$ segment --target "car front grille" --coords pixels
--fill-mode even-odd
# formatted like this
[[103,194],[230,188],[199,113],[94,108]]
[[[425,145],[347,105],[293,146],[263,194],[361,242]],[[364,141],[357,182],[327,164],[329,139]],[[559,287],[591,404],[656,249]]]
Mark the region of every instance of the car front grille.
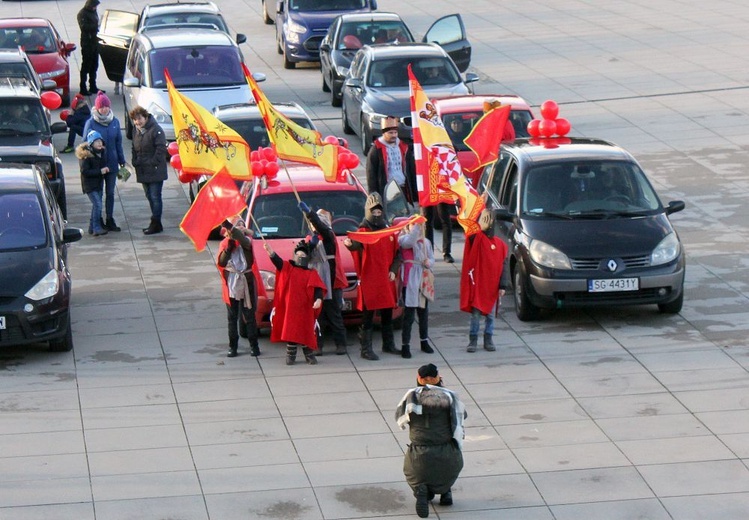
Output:
[[24,333],[24,331],[15,315],[6,315],[6,329],[0,330],[0,345],[7,344],[13,344],[27,340]]
[[319,48],[322,41],[325,35],[316,35],[307,39],[304,43],[304,47],[307,51],[316,53],[319,52]]
[[[606,264],[612,257],[599,258],[571,258],[570,260],[573,270],[601,270],[608,271]],[[613,259],[618,263],[620,268],[622,267],[626,269],[631,268],[637,268],[648,267],[650,264],[650,255],[638,255]]]
[[562,303],[571,305],[606,304],[621,302],[629,302],[633,304],[642,303],[650,303],[664,300],[664,296],[659,294],[660,288],[649,288],[636,291],[610,292],[591,293],[587,292],[575,292],[555,293],[554,298]]

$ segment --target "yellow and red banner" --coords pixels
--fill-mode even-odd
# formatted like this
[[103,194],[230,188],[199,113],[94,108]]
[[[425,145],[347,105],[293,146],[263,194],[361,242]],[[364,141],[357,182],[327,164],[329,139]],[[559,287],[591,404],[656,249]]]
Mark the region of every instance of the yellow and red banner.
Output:
[[250,161],[250,147],[238,133],[220,121],[205,108],[191,100],[176,89],[169,74],[165,70],[165,74],[172,112],[172,118],[183,171],[188,174],[203,175],[212,175],[225,168],[232,178],[239,180],[250,180],[252,176]]
[[324,142],[319,132],[298,125],[276,110],[260,89],[249,71],[245,66],[244,71],[257,105],[263,117],[269,137],[275,148],[277,155],[281,159],[319,166],[322,170],[326,181],[336,183],[338,170],[338,146]]
[[384,229],[373,231],[348,231],[347,236],[352,239],[363,244],[371,244],[375,243],[381,239],[392,235],[397,234],[409,224],[417,224],[426,222],[425,217],[420,215],[414,215],[405,220]]

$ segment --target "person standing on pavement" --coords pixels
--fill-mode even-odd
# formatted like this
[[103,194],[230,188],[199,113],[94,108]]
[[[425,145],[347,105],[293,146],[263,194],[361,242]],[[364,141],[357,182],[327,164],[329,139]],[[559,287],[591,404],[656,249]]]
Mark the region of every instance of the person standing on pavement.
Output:
[[84,128],[84,135],[88,135],[91,130],[97,130],[102,136],[105,144],[107,155],[107,164],[109,171],[105,178],[105,205],[106,220],[103,227],[110,231],[118,232],[122,230],[116,223],[113,216],[114,210],[117,175],[120,167],[126,164],[122,142],[122,135],[120,123],[112,111],[110,99],[103,92],[99,92],[95,100],[92,116],[87,122]]
[[257,294],[253,269],[254,258],[251,237],[252,233],[246,227],[243,220],[237,219],[231,228],[221,227],[221,233],[225,237],[220,244],[217,260],[217,266],[222,276],[222,296],[227,308],[229,350],[227,357],[234,358],[237,354],[240,331],[247,332],[241,336],[249,338],[251,356],[255,357],[260,355],[258,339],[258,331],[255,313],[257,306]]
[[416,171],[412,145],[407,144],[398,138],[398,118],[389,116],[382,120],[382,136],[375,140],[367,155],[366,164],[366,172],[368,189],[369,193],[377,192],[384,200],[384,189],[388,182],[394,180],[402,190],[407,201],[412,204],[418,200],[415,172]]
[[395,418],[398,425],[402,430],[409,426],[409,444],[404,457],[403,469],[407,482],[413,491],[416,501],[415,507],[417,515],[422,518],[429,517],[429,502],[435,495],[440,494],[439,504],[443,506],[451,506],[453,502],[451,490],[463,467],[462,444],[465,436],[463,422],[467,417],[465,407],[456,393],[443,387],[443,382],[435,365],[430,363],[419,368],[417,374],[417,386],[406,393],[396,408]]
[[429,344],[428,327],[428,301],[421,290],[423,277],[426,271],[430,271],[434,264],[434,256],[431,243],[424,235],[424,224],[411,224],[404,228],[399,236],[398,241],[403,262],[400,273],[404,311],[402,329],[402,340],[401,357],[411,359],[410,342],[412,326],[416,315],[418,315],[420,345],[421,351],[430,354],[435,352]]
[[[371,244],[364,244],[346,237],[344,244],[352,253],[360,282],[357,303],[357,308],[362,311],[361,350],[361,358],[374,361],[379,359],[372,347],[373,326],[375,311],[379,311],[381,321],[382,351],[398,355],[402,352],[395,347],[392,314],[397,304],[395,282],[401,263],[397,239],[391,234]],[[364,218],[358,230],[366,232],[383,230],[388,227],[383,214],[383,206],[381,196],[376,192],[372,192],[366,200]]]
[[106,153],[101,133],[92,130],[87,136],[85,141],[76,148],[76,156],[79,160],[82,190],[88,197],[92,204],[92,209],[88,232],[96,236],[107,235],[107,230],[100,224],[102,199],[103,178],[109,171],[106,162]]
[[[100,4],[100,0],[86,0],[84,5],[77,15],[77,20],[81,34],[80,39],[80,44],[82,59],[80,70],[80,93],[85,96],[91,94],[95,94],[99,91],[96,78],[99,59],[98,40],[99,18],[96,7]],[[87,80],[89,87],[86,86]]]
[[460,283],[460,310],[470,313],[468,352],[476,352],[481,317],[484,316],[485,323],[484,327],[483,348],[488,351],[496,351],[493,341],[494,313],[499,297],[504,294],[504,290],[500,287],[505,259],[508,253],[507,245],[499,238],[494,235],[494,216],[492,210],[484,208],[479,218],[480,231],[466,238],[464,249]]
[[317,355],[323,356],[323,332],[327,323],[332,330],[337,355],[343,355],[347,354],[346,333],[342,315],[343,290],[348,284],[339,255],[337,239],[332,227],[331,213],[321,208],[316,212],[312,211],[307,204],[302,201],[298,205],[300,210],[305,214],[315,234],[311,236],[309,242],[312,247],[310,266],[318,272],[326,287],[326,291],[320,316],[320,334],[318,338],[318,350]]
[[167,146],[164,131],[147,110],[139,106],[137,106],[130,111],[129,115],[133,123],[134,129],[132,141],[132,164],[135,169],[137,182],[143,185],[144,192],[151,210],[151,220],[149,226],[141,231],[146,235],[156,234],[163,231],[163,226],[161,221],[163,208],[162,197],[163,182],[168,179],[167,166]]

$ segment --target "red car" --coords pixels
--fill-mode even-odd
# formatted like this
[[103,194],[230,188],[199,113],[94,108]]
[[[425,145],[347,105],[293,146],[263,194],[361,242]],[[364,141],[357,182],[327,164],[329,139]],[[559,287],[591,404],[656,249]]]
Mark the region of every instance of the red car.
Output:
[[[527,130],[527,125],[534,117],[529,105],[523,98],[515,95],[467,95],[445,98],[437,98],[432,100],[434,105],[451,137],[464,173],[471,181],[473,185],[477,187],[477,181],[483,169],[478,167],[475,155],[465,144],[462,140],[468,135],[475,124],[483,115],[484,101],[498,100],[502,105],[511,104],[510,120],[515,131],[516,138],[529,137]],[[453,129],[453,121],[460,122],[459,129]]]
[[[259,296],[256,316],[258,327],[270,328],[269,316],[273,306],[273,294],[276,270],[263,247],[262,235],[276,253],[284,260],[292,259],[294,246],[307,235],[308,229],[287,176],[282,170],[274,181],[269,181],[265,187],[256,179],[251,189],[249,207],[257,226],[248,218],[248,226],[254,230],[253,252],[267,296]],[[338,237],[340,256],[349,285],[343,291],[343,316],[345,324],[355,324],[361,322],[361,312],[355,309],[358,293],[358,281],[352,256],[343,243],[347,231],[357,230],[363,218],[365,201],[368,193],[356,179],[353,184],[326,182],[320,169],[316,167],[292,163],[287,163],[288,170],[301,199],[313,209],[323,208],[331,212],[333,217],[333,228]],[[393,319],[401,317],[402,308],[394,309]]]
[[64,42],[50,21],[42,18],[7,18],[0,20],[0,48],[16,49],[20,46],[25,51],[41,80],[53,80],[56,84],[55,91],[62,96],[62,106],[70,106],[70,72],[68,57],[76,48],[76,44]]

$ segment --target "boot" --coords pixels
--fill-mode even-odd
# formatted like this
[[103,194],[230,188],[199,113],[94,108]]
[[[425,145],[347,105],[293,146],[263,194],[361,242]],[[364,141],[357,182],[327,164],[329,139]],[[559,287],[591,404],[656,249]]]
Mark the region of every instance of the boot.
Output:
[[121,228],[118,226],[113,218],[107,218],[105,225],[105,226],[108,231],[119,232],[121,231]]
[[392,327],[388,328],[382,328],[382,334],[383,342],[382,351],[385,353],[389,353],[397,355],[401,355],[401,351],[395,347],[395,342]]
[[403,358],[410,359],[412,356],[410,350],[410,345],[408,344],[403,344],[401,350],[401,357]]
[[451,490],[449,490],[445,493],[441,494],[439,502],[440,505],[445,506],[449,506],[453,505],[453,501],[452,497]]
[[163,231],[163,227],[161,223],[161,220],[156,218],[152,218],[151,223],[148,228],[143,230],[144,235],[150,235],[162,232]]
[[420,341],[421,347],[421,351],[428,354],[433,354],[434,352],[433,348],[430,346],[428,340],[424,339]]
[[374,352],[372,348],[372,330],[371,329],[367,330],[362,330],[361,349],[361,358],[369,360],[379,360],[379,358]]
[[316,357],[315,353],[311,348],[307,347],[303,347],[303,353],[305,357],[307,364],[311,365],[315,365],[318,363]]
[[295,363],[297,352],[297,346],[293,345],[287,344],[286,353],[286,365],[294,365]]
[[484,341],[483,345],[485,350],[490,351],[496,351],[496,347],[493,343],[491,334],[484,334]]
[[250,354],[252,357],[256,357],[260,355],[261,354],[258,343],[254,342],[255,343],[251,343],[250,348],[251,349]]
[[229,352],[227,353],[227,357],[232,358],[237,357],[238,354],[237,349],[238,347],[235,345],[231,346],[230,345]]
[[340,345],[336,345],[336,349],[335,354],[338,355],[346,355],[347,353],[347,345],[343,344],[338,344]]
[[420,484],[416,489],[414,493],[416,500],[415,508],[417,515],[421,518],[427,518],[429,515],[429,506],[427,486],[424,484]]
[[469,335],[469,343],[467,347],[467,352],[476,352],[477,350],[477,342],[478,338],[477,335]]

